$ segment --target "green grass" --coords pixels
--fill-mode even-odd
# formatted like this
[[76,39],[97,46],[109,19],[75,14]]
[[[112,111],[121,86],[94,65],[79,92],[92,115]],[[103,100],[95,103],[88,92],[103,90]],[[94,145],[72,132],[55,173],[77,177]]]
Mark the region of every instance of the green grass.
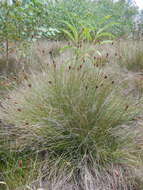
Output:
[[42,152],[44,151],[48,153],[48,157],[43,159],[51,163],[48,167],[51,171],[54,162],[60,158],[60,160],[57,166],[58,168],[62,167],[67,168],[68,172],[76,172],[85,161],[89,166],[96,162],[96,168],[100,171],[108,166],[121,164],[128,167],[139,167],[141,163],[142,153],[139,149],[135,150],[138,145],[135,140],[137,134],[136,131],[133,120],[141,113],[139,102],[135,102],[131,97],[124,97],[120,91],[120,87],[116,85],[114,81],[100,69],[92,64],[80,63],[73,63],[70,65],[64,63],[62,64],[49,65],[46,71],[37,75],[33,75],[22,87],[11,92],[9,99],[6,99],[1,105],[5,108],[0,110],[0,115],[5,122],[14,124],[14,126],[8,131],[6,135],[9,140],[13,142],[11,148],[14,152],[18,150],[22,152]]
[[[54,48],[64,51],[68,46],[62,42],[55,44],[48,42],[47,48],[42,41],[38,48],[42,54],[36,53],[39,59],[31,57],[32,63],[28,69],[33,71],[31,75],[25,72],[19,72],[17,76],[1,77],[0,84],[0,92],[4,92],[1,97],[0,114],[0,118],[6,125],[0,125],[0,160],[1,180],[7,184],[10,190],[25,190],[25,188],[34,190],[32,184],[36,187],[44,180],[49,182],[45,188],[55,190],[55,189],[66,190],[66,187],[74,187],[78,190],[82,187],[87,190],[92,189],[97,189],[110,190],[113,186],[117,189],[142,189],[142,154],[142,127],[138,121],[142,115],[142,77],[126,71],[122,68],[127,68],[133,71],[141,65],[139,61],[135,61],[135,68],[134,65],[134,60],[139,60],[136,58],[138,50],[141,45],[135,42],[135,48],[131,42],[121,42],[118,46],[109,44],[98,46],[88,43],[83,43],[81,47],[74,52],[72,48],[68,48],[68,53],[60,51],[58,55],[53,54],[52,60],[48,59],[47,53],[55,50]],[[132,95],[125,97],[124,90],[128,90],[130,81],[127,75],[131,75],[134,91],[138,88],[140,101]],[[132,53],[124,48],[132,44]],[[130,63],[129,59],[132,55],[133,64],[128,67]],[[5,184],[1,184],[0,188],[4,188]],[[45,53],[47,57],[44,57]]]
[[[33,154],[32,157],[29,153],[29,156],[28,156],[21,153],[13,153],[8,151],[10,150],[7,150],[7,153],[3,154],[0,153],[1,160],[0,161],[0,169],[2,173],[1,177],[1,181],[4,181],[10,189],[15,189],[18,187],[22,189],[32,182],[32,180],[38,178],[38,169],[39,165],[37,163],[36,157],[35,159]],[[1,188],[1,184],[0,186]]]
[[123,42],[122,41],[118,43],[118,53],[119,57],[118,61],[121,66],[128,69],[129,70],[135,72],[142,72],[143,70],[143,45],[142,41],[135,41],[132,40]]
[[[143,182],[142,168],[143,164],[142,137],[142,77],[135,79],[133,87],[139,91],[139,97],[131,95],[125,97],[125,90],[130,91],[129,79],[125,76],[129,71],[122,69],[120,71],[120,66],[134,72],[143,72],[143,49],[142,42],[137,42],[131,41],[112,44],[103,44],[109,42],[115,36],[120,36],[130,33],[133,28],[133,21],[132,17],[137,13],[135,8],[122,1],[118,2],[114,2],[107,0],[97,2],[85,0],[71,0],[49,1],[47,5],[38,0],[26,5],[25,7],[17,3],[12,6],[2,5],[2,15],[5,26],[1,34],[1,42],[6,39],[8,47],[4,47],[7,52],[7,58],[11,53],[15,57],[7,59],[0,57],[0,72],[7,77],[0,77],[0,189],[5,189],[7,184],[8,190],[35,190],[45,183],[45,190],[68,190],[72,189],[79,190],[102,190],[142,190]],[[59,39],[68,41],[57,42],[46,41],[45,38],[53,40]],[[5,54],[3,47],[6,45],[2,43],[2,55]],[[59,31],[55,35],[50,29]],[[41,39],[35,42],[38,38],[44,38],[43,42]],[[115,63],[114,67],[111,65]]]

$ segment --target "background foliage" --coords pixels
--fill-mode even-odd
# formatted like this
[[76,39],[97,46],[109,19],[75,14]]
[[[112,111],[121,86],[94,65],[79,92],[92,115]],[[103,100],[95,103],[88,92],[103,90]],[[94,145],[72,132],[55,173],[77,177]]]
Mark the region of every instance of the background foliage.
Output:
[[[133,17],[137,14],[137,8],[123,0],[119,0],[118,2],[114,2],[111,0],[94,1],[86,0],[78,0],[80,1],[72,0],[43,1],[37,0],[32,0],[30,1],[16,1],[13,5],[9,5],[6,3],[1,3],[0,18],[0,26],[1,30],[0,35],[0,41],[7,39],[14,40],[22,40],[26,38],[32,38],[34,34],[34,36],[48,34],[45,36],[50,38],[55,33],[59,36],[59,34],[57,31],[60,31],[60,38],[63,34],[60,28],[66,28],[66,25],[62,22],[63,20],[71,24],[74,24],[79,30],[82,24],[87,27],[94,28],[98,29],[104,26],[105,23],[114,22],[120,23],[116,25],[112,31],[117,37],[127,34],[133,30],[134,21]],[[47,33],[49,28],[53,28],[58,30],[55,32]],[[105,19],[106,17],[110,17],[110,19]]]

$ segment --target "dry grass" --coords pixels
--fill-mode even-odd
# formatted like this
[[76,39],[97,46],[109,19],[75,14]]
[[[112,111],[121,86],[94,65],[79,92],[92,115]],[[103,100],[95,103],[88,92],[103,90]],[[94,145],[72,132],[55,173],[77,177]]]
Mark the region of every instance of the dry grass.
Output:
[[[43,157],[44,160],[52,160],[46,169],[46,177],[53,167],[53,163],[60,157],[60,161],[56,168],[57,172],[61,165],[69,172],[72,173],[70,180],[66,184],[71,180],[73,184],[71,188],[77,184],[77,189],[82,189],[82,186],[87,186],[86,189],[92,189],[92,187],[99,189],[111,189],[111,185],[119,189],[128,189],[131,184],[131,190],[135,183],[130,181],[126,182],[125,177],[121,172],[122,180],[118,180],[118,176],[114,176],[112,170],[108,171],[111,166],[115,167],[123,164],[123,168],[129,168],[128,173],[133,172],[132,165],[136,168],[140,167],[143,161],[138,158],[143,155],[141,150],[136,148],[138,145],[135,140],[139,136],[135,129],[138,127],[133,120],[140,115],[141,110],[138,102],[129,97],[125,98],[120,91],[120,87],[117,86],[110,76],[109,76],[95,65],[83,62],[82,65],[78,63],[67,65],[67,63],[54,64],[48,65],[47,70],[37,75],[34,74],[19,88],[10,93],[9,97],[2,104],[1,115],[2,119],[15,125],[8,130],[4,129],[7,137],[12,143],[10,148],[14,151],[19,150],[23,152],[38,151],[41,155],[43,151],[48,153],[48,157]],[[56,185],[66,180],[58,174],[54,177],[50,178],[51,187],[56,188]],[[90,178],[89,186],[85,183],[88,183],[83,175],[84,171],[82,169],[84,167]],[[96,172],[92,171],[93,164],[96,165],[95,170]],[[69,179],[67,172],[64,178]],[[63,183],[61,189],[66,187]],[[107,188],[105,185],[109,179]],[[97,176],[97,170],[100,175]],[[92,156],[93,162],[90,161]],[[134,178],[137,176],[133,173]],[[84,164],[84,160],[88,165]],[[88,166],[91,169],[87,170]],[[44,175],[42,171],[41,176]],[[111,178],[109,173],[111,172]]]
[[118,52],[119,56],[118,59],[119,64],[121,64],[121,66],[126,68],[131,71],[140,72],[142,72],[143,70],[143,45],[142,40],[140,41],[124,41],[126,42],[120,41],[118,43]]
[[[6,137],[5,145],[8,149],[10,139],[10,151],[14,152],[16,156],[15,160],[6,160],[14,164],[5,170],[11,172],[6,176],[3,167],[4,180],[11,189],[18,190],[26,190],[31,188],[33,190],[43,186],[44,190],[80,190],[112,190],[141,190],[142,188],[143,155],[142,142],[142,122],[140,117],[142,117],[142,78],[141,73],[128,72],[121,64],[115,64],[119,57],[117,44],[110,45],[98,46],[101,55],[97,51],[93,45],[86,44],[81,51],[81,56],[76,61],[70,48],[61,53],[60,50],[68,44],[64,42],[54,42],[49,41],[35,43],[31,55],[33,57],[29,63],[28,70],[32,71],[32,76],[26,73],[26,78],[20,74],[22,84],[10,93],[1,104],[0,113],[0,118],[7,123],[11,123],[15,125],[9,125],[1,126],[1,140]],[[25,173],[26,162],[29,152],[33,161],[30,170]],[[20,159],[23,164],[22,168],[17,168]],[[35,162],[33,155],[38,152],[38,158]],[[13,172],[18,170],[18,175]],[[13,178],[17,178],[16,182]]]

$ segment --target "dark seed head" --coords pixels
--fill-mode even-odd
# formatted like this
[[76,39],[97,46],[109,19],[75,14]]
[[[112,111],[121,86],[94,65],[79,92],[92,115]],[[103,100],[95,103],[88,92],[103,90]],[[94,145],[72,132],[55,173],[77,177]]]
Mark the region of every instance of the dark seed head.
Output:
[[52,84],[52,81],[48,81],[49,84]]
[[28,84],[28,87],[31,88],[33,86],[30,84]]
[[49,51],[49,54],[52,55],[52,51]]
[[98,86],[96,84],[96,89],[98,89]]
[[116,82],[112,81],[112,85],[113,84]]
[[19,160],[18,163],[19,168],[22,168],[23,163],[22,160]]
[[125,110],[126,112],[129,107],[129,105],[126,105]]
[[104,77],[104,79],[107,79],[108,78],[106,74]]
[[21,112],[21,109],[19,108],[18,107],[17,111]]

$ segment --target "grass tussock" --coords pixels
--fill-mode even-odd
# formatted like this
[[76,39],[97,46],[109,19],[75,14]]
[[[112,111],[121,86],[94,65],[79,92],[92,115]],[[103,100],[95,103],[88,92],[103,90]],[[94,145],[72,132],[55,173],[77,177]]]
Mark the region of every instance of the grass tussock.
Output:
[[96,164],[91,167],[86,163],[83,164],[85,165],[81,165],[81,167],[78,172],[78,176],[74,174],[73,180],[71,180],[71,174],[67,175],[63,170],[59,172],[57,176],[55,171],[54,173],[53,171],[54,176],[49,180],[50,182],[44,185],[45,189],[59,190],[66,190],[67,188],[71,190],[76,189],[74,190],[79,190],[83,189],[87,190],[91,190],[95,189],[100,190],[100,189],[104,190],[119,189],[119,190],[126,189],[131,189],[129,190],[136,188],[135,184],[134,183],[134,178],[131,172],[129,173],[129,169],[121,166],[113,165],[109,167],[100,169],[101,170],[98,169]]
[[[74,181],[74,176],[81,176],[82,180],[77,180],[78,187],[80,182],[85,186],[82,174],[84,168],[89,176],[95,180],[89,180],[97,189],[101,189],[102,182],[98,188],[99,182],[103,180],[105,186],[109,173],[109,169],[111,166],[115,167],[128,168],[128,173],[132,173],[135,168],[139,168],[142,163],[142,151],[136,139],[139,134],[138,129],[135,123],[136,118],[142,113],[139,104],[140,102],[135,101],[130,97],[125,97],[120,91],[120,87],[116,85],[115,81],[103,71],[93,64],[85,63],[80,64],[76,63],[68,64],[62,64],[54,64],[48,65],[47,70],[39,74],[34,75],[27,80],[24,85],[10,93],[6,100],[2,104],[0,111],[1,118],[7,123],[14,124],[10,128],[4,127],[0,128],[9,144],[11,150],[15,152],[19,151],[27,154],[37,152],[41,155],[43,160],[50,162],[46,169],[46,176],[52,169],[55,162],[60,158],[58,168],[66,168],[67,176],[72,173],[70,180]],[[126,189],[130,182],[125,183],[125,176],[121,174],[124,183],[117,182],[117,186],[122,186],[118,189]],[[102,188],[103,189],[111,189],[111,184],[115,185],[114,176],[115,173],[112,171],[111,179],[114,182],[109,182],[109,188]],[[96,170],[99,174],[92,174],[92,167],[96,164]],[[90,167],[89,171],[84,166]],[[131,179],[131,175],[126,175]],[[89,187],[84,189],[93,189]],[[134,177],[136,176],[134,171]],[[132,185],[134,185],[134,179]]]
[[118,60],[119,64],[125,68],[126,68],[131,71],[138,72],[142,72],[143,70],[143,45],[142,41],[128,41],[122,42],[123,41],[119,42],[118,43]]

